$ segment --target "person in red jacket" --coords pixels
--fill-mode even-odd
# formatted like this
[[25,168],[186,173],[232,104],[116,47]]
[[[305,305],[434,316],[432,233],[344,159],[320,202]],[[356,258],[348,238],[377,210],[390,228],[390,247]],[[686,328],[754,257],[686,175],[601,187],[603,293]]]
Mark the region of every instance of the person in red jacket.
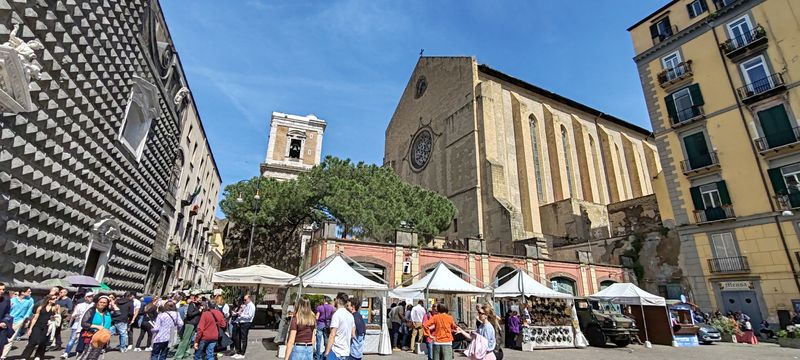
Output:
[[219,336],[219,329],[224,329],[227,325],[224,315],[209,302],[203,301],[200,305],[202,311],[196,332],[194,344],[194,360],[214,360],[214,353]]

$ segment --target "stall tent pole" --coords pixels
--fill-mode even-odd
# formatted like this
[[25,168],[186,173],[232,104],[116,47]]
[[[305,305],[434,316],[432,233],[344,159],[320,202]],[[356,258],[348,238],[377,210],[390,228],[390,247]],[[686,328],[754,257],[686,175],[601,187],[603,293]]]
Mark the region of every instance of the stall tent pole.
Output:
[[643,326],[644,326],[646,342],[649,343],[649,336],[647,328],[645,313],[643,309],[644,309],[644,305],[641,304],[641,301],[640,304],[639,304],[643,320]]

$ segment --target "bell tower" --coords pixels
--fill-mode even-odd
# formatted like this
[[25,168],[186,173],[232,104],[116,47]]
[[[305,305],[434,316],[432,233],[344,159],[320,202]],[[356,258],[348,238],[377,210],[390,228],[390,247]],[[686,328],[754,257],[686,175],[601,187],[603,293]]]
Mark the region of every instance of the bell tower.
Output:
[[311,114],[304,116],[293,115],[277,112],[272,113],[268,144],[268,148],[265,160],[260,167],[261,176],[282,180],[295,179],[299,173],[310,170],[314,166],[321,162],[321,153],[322,139],[326,126],[326,122]]

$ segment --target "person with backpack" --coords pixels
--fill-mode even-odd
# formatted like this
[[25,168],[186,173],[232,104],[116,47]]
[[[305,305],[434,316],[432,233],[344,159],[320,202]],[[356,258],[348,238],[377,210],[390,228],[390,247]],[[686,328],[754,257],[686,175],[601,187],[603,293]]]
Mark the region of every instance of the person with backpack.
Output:
[[166,360],[169,351],[168,347],[172,332],[183,325],[183,321],[180,317],[175,308],[175,303],[171,301],[167,301],[160,309],[157,317],[152,329],[153,334],[153,342],[151,356],[151,360]]
[[175,360],[181,360],[187,358],[189,347],[194,337],[196,328],[200,320],[200,309],[198,305],[199,301],[195,295],[190,295],[189,299],[187,302],[185,315],[182,322],[184,323],[180,343],[176,351]]
[[141,351],[141,343],[145,336],[147,336],[147,341],[145,351],[152,351],[152,329],[155,321],[158,315],[158,305],[159,301],[158,297],[154,297],[144,308],[140,316],[141,317],[140,332],[136,342],[136,346],[132,349],[135,352]]
[[320,360],[324,358],[324,351],[327,345],[331,320],[335,310],[331,304],[330,306],[330,298],[326,296],[321,304],[316,307],[316,326],[317,330],[316,332],[315,359]]
[[224,331],[227,324],[221,311],[217,310],[214,303],[210,301],[206,301],[199,304],[201,313],[197,327],[196,334],[193,347],[195,351],[194,354],[194,360],[215,360],[215,350],[217,343],[220,338],[220,331]]
[[81,319],[81,328],[80,339],[77,347],[77,351],[81,359],[88,360],[95,360],[99,358],[103,349],[110,339],[110,332],[112,325],[113,312],[110,306],[111,301],[108,296],[103,295],[98,297],[93,306],[86,310]]

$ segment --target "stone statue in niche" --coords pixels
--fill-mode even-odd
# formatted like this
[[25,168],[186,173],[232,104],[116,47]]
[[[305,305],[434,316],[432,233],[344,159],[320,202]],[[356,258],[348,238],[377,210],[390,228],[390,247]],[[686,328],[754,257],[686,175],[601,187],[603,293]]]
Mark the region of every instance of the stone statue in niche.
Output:
[[190,91],[187,87],[183,86],[185,87],[180,88],[173,99],[174,105],[179,106],[180,106],[184,99],[188,97],[190,93]]
[[35,61],[36,57],[35,50],[40,50],[45,49],[39,40],[32,40],[27,42],[16,36],[16,35],[19,30],[19,24],[15,24],[10,34],[9,41],[1,45],[14,49],[17,53],[25,72],[28,83],[32,80],[39,80],[42,67],[39,63]]

